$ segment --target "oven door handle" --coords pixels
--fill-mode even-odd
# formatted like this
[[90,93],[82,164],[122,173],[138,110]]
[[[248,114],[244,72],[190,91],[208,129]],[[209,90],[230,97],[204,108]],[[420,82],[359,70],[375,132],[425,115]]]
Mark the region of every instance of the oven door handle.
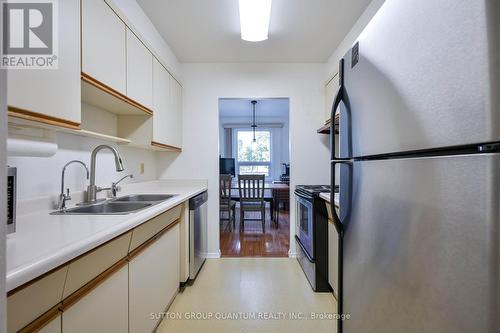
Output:
[[310,255],[302,244],[299,237],[296,234],[295,236],[296,242],[297,242],[306,256],[309,262],[314,263],[315,263],[315,261]]

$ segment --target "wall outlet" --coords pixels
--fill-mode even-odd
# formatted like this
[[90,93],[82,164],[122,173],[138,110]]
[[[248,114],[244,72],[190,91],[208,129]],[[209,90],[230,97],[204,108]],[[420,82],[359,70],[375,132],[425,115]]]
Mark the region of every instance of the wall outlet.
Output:
[[141,175],[144,174],[145,170],[145,165],[144,163],[140,163],[140,173]]

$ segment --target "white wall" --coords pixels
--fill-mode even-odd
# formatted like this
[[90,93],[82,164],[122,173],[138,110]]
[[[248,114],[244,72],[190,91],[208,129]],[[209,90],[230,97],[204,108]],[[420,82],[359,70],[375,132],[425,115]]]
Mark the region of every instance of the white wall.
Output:
[[330,57],[327,64],[326,76],[325,80],[329,80],[334,74],[338,72],[338,67],[339,61],[345,54],[353,45],[360,34],[379,9],[383,4],[386,0],[372,0],[372,1],[356,22],[348,33]]
[[[6,243],[5,245],[6,218],[7,214],[6,209],[6,163],[6,143],[7,122],[6,109],[6,70],[0,70],[0,190],[0,216],[2,216],[0,230],[0,333],[6,332],[6,291],[5,287],[6,267]],[[0,34],[2,30],[0,27]]]
[[180,64],[177,58],[169,46],[158,32],[149,18],[135,0],[105,0],[118,14],[140,37],[160,61],[171,73],[175,77],[179,80],[182,80],[182,76]]
[[[160,178],[181,178],[208,179],[209,195],[209,231],[208,244],[210,255],[219,254],[219,236],[218,159],[219,153],[218,98],[240,98],[251,97],[258,98],[281,97],[290,98],[290,143],[291,183],[292,189],[297,184],[329,183],[329,159],[327,137],[316,134],[317,125],[324,122],[324,82],[325,64],[185,64],[182,69],[184,78],[183,95],[183,152],[178,155],[166,155],[158,156],[158,167]],[[291,204],[291,241],[295,231],[295,205]],[[295,242],[291,242],[291,253],[295,253]]]
[[[57,152],[54,156],[46,158],[38,157],[8,157],[8,165],[17,167],[18,179],[18,200],[22,201],[29,198],[57,195],[60,191],[60,181],[62,167],[71,160],[75,159],[82,160],[90,169],[90,155],[93,148],[100,144],[108,144],[114,146],[121,154],[125,168],[124,172],[119,173],[115,171],[114,159],[110,151],[104,150],[98,154],[97,161],[96,184],[100,186],[109,186],[112,182],[129,173],[134,174],[134,179],[125,182],[136,182],[156,179],[157,172],[155,160],[155,152],[151,151],[123,146],[103,141],[62,133],[57,133],[56,138],[59,147]],[[66,170],[66,186],[73,192],[85,190],[88,182],[85,178],[85,173],[82,167],[74,164]],[[140,174],[140,163],[145,163],[145,174]]]

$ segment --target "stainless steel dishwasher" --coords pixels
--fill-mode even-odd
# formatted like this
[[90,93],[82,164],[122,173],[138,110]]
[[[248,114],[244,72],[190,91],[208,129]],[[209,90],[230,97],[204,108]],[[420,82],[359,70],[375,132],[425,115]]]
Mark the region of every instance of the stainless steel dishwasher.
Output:
[[190,282],[193,282],[200,270],[207,256],[207,205],[208,193],[205,191],[189,200],[189,234],[190,238],[189,245],[189,278]]

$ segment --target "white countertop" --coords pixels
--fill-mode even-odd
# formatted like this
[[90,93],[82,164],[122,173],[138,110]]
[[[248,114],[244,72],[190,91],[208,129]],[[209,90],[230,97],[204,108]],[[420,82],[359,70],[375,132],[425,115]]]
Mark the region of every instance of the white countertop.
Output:
[[7,236],[7,269],[6,286],[9,291],[55,268],[152,218],[157,215],[183,202],[207,189],[206,181],[170,181],[166,180],[124,185],[123,190],[118,196],[130,194],[176,194],[175,197],[135,213],[124,215],[50,215],[50,210],[37,210],[17,217],[16,232]]
[[[321,194],[320,192],[320,197],[325,200],[325,201],[330,202],[330,193],[328,193],[322,192]],[[339,193],[335,193],[334,196],[335,205],[338,207],[339,207]]]

